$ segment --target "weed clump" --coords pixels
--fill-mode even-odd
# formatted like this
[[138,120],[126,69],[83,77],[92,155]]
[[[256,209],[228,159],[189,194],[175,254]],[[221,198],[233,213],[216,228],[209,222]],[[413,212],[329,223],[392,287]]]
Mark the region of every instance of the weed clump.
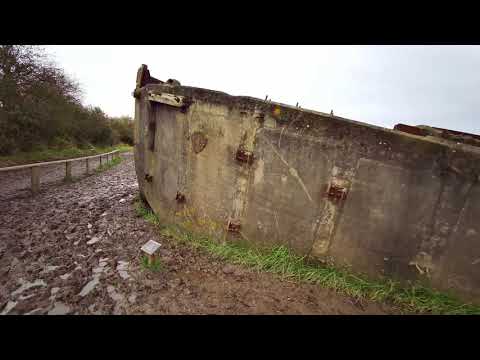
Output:
[[154,272],[158,272],[162,270],[163,270],[163,265],[160,259],[158,258],[154,258],[152,262],[150,262],[148,256],[144,255],[141,259],[141,265],[144,270],[148,270]]

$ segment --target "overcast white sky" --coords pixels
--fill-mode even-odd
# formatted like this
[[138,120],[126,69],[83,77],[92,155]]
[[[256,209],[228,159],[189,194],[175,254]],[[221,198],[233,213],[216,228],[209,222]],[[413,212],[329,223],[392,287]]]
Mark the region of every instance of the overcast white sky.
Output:
[[80,82],[84,91],[84,103],[99,106],[111,116],[127,115],[134,116],[134,99],[131,94],[135,86],[136,72],[140,64],[147,64],[152,76],[164,81],[170,78],[175,78],[185,85],[219,90],[234,95],[246,95],[264,99],[267,93],[272,100],[292,105],[299,103],[301,107],[329,113],[332,109],[336,115],[389,128],[400,122],[412,125],[429,125],[476,133],[480,133],[480,123],[477,119],[480,114],[480,46],[224,46],[46,46],[45,48],[66,71]]

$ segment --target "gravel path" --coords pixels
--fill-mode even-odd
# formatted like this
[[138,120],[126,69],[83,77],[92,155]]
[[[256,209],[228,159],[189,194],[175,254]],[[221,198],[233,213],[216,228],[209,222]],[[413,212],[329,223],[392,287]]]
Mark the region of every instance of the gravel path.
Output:
[[[132,153],[126,153],[122,163],[104,172],[83,178],[75,183],[62,184],[63,166],[57,166],[45,171],[41,192],[32,198],[28,190],[31,175],[23,170],[0,177],[0,199],[2,203],[0,210],[0,314],[386,314],[394,311],[387,306],[370,302],[361,303],[314,285],[285,281],[271,274],[257,272],[244,268],[227,264],[202,252],[160,237],[153,226],[136,216],[133,203],[138,191]],[[140,265],[140,247],[151,238],[162,244],[160,255],[165,270],[155,273],[143,270]],[[78,163],[73,171],[78,176],[84,169]]]

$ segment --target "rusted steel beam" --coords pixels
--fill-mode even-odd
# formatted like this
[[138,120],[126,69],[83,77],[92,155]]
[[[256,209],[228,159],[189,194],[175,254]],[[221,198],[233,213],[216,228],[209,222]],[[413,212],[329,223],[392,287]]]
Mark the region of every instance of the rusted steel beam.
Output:
[[397,124],[394,126],[394,130],[395,130],[411,134],[419,136],[427,136],[428,134],[429,133],[425,130],[417,127],[404,124]]
[[151,76],[147,65],[143,64],[140,67],[137,72],[136,87],[140,88],[148,84],[162,83],[164,82]]
[[442,135],[445,136],[450,134],[453,135],[462,136],[471,137],[477,140],[480,140],[480,135],[469,133],[462,132],[453,130],[435,127],[432,127],[432,128],[443,132]]

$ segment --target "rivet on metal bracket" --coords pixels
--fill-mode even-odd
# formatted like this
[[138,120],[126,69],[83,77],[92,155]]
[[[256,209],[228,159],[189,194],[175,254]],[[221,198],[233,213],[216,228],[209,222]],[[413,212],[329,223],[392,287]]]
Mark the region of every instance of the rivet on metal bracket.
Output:
[[332,199],[337,200],[342,200],[346,199],[347,189],[331,183],[327,191],[327,196]]
[[179,203],[185,203],[186,201],[185,195],[179,192],[177,192],[175,200]]
[[238,233],[240,232],[241,225],[239,221],[235,221],[231,220],[228,224],[228,230],[229,232]]

